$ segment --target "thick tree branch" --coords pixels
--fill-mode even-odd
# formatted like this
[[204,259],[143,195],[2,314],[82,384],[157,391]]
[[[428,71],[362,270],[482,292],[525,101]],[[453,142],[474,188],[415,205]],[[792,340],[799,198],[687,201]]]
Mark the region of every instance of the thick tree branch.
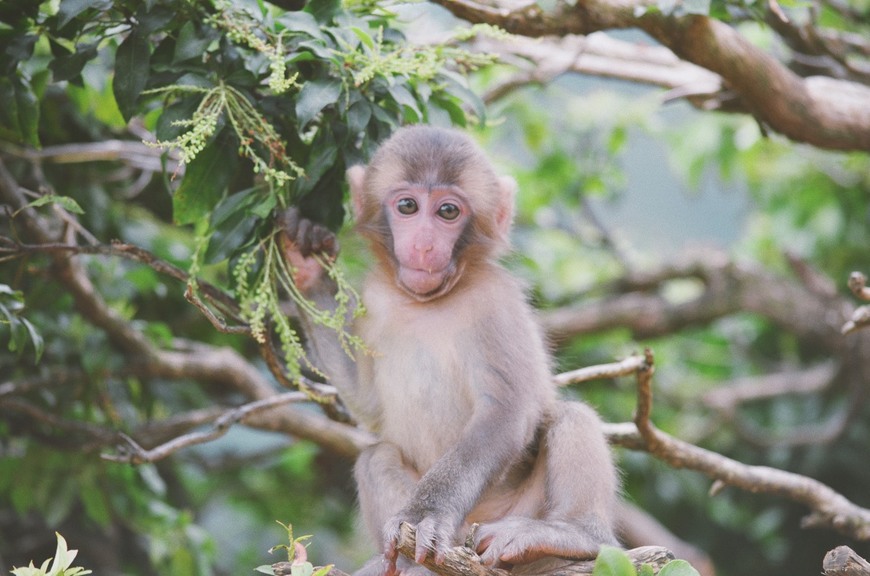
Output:
[[662,99],[688,98],[694,105],[707,110],[722,107],[723,100],[733,100],[733,94],[723,92],[722,78],[692,63],[682,61],[666,48],[658,46],[641,45],[614,39],[603,33],[594,33],[587,36],[569,35],[562,38],[546,38],[532,39],[516,36],[508,40],[478,40],[474,46],[484,52],[497,54],[501,60],[516,67],[518,72],[505,80],[488,88],[483,98],[487,102],[495,101],[516,89],[529,84],[544,84],[565,73],[580,73],[658,86],[669,89]]
[[471,22],[497,25],[514,34],[533,37],[585,34],[609,29],[640,28],[667,47],[682,59],[702,67],[722,77],[728,87],[739,94],[745,107],[763,123],[793,140],[824,148],[842,150],[870,150],[870,88],[856,83],[824,77],[801,78],[773,57],[753,45],[727,24],[704,16],[692,15],[677,17],[654,10],[655,3],[650,0],[581,0],[577,3],[562,1],[550,12],[543,11],[535,2],[509,8],[467,0],[434,0],[457,16]]
[[[730,261],[725,255],[717,252],[704,252],[651,271],[630,274],[603,291],[613,295],[581,304],[542,312],[541,320],[549,336],[557,342],[582,334],[620,327],[632,330],[636,338],[643,339],[670,334],[691,326],[701,326],[731,314],[747,312],[766,318],[806,342],[832,352],[841,351],[843,346],[840,330],[848,305],[837,296],[824,297],[787,278],[777,276],[755,265]],[[698,279],[704,287],[697,297],[681,302],[673,302],[656,292],[668,282],[677,279]]]

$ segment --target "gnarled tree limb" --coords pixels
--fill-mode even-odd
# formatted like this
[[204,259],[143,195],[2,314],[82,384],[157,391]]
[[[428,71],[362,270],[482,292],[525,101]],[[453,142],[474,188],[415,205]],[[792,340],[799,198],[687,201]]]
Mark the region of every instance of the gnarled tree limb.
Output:
[[655,3],[650,0],[580,0],[576,2],[559,1],[553,11],[545,11],[533,2],[510,8],[498,3],[486,4],[472,0],[434,0],[455,15],[470,22],[497,25],[514,34],[533,37],[585,34],[609,29],[640,28],[674,52],[679,57],[719,75],[730,89],[739,94],[743,104],[759,121],[791,139],[823,148],[842,150],[870,150],[870,88],[857,83],[825,77],[802,78],[770,55],[753,45],[728,24],[705,16],[689,15],[680,17],[655,10]]

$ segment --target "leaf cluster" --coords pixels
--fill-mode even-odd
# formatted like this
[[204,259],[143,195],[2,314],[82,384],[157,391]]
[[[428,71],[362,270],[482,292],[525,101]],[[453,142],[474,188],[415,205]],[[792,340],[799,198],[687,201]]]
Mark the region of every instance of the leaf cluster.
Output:
[[[654,568],[648,564],[644,564],[638,568],[634,566],[629,557],[621,549],[609,546],[604,546],[597,556],[593,571],[593,576],[655,576]],[[684,560],[672,560],[664,565],[657,574],[661,576],[699,576],[699,572]]]
[[[205,266],[231,261],[233,289],[259,342],[265,329],[276,329],[291,378],[298,375],[302,350],[294,330],[279,311],[280,299],[286,294],[308,309],[292,285],[292,275],[277,255],[273,213],[294,204],[300,206],[304,215],[337,229],[343,221],[344,170],[366,159],[374,147],[400,124],[408,122],[459,124],[483,120],[483,105],[467,88],[461,73],[492,62],[488,56],[474,54],[450,44],[411,48],[394,24],[395,14],[370,2],[344,6],[336,0],[317,1],[287,12],[264,3],[193,0],[62,0],[58,3],[28,4],[22,11],[0,10],[0,52],[5,55],[7,77],[0,81],[0,138],[37,148],[41,143],[40,116],[51,89],[84,85],[89,69],[103,67],[113,73],[110,93],[124,122],[141,115],[156,137],[152,144],[178,154],[184,177],[172,194],[173,219],[178,225],[195,224],[198,241],[191,269],[195,276]],[[315,319],[340,329],[340,316],[317,314]],[[354,294],[341,291],[340,299],[347,303]],[[346,286],[334,268],[328,267],[341,286]]]

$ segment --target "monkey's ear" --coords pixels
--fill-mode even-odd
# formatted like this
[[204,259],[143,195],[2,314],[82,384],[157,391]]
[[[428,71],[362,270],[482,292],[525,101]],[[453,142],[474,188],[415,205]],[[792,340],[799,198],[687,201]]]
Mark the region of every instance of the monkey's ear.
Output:
[[363,200],[364,184],[366,169],[363,165],[356,165],[351,167],[346,171],[346,175],[350,190],[355,217],[359,217],[362,212]]
[[517,190],[517,183],[511,176],[502,176],[498,178],[500,196],[500,200],[496,217],[496,222],[499,232],[506,237],[508,236],[513,222],[514,215],[515,197]]

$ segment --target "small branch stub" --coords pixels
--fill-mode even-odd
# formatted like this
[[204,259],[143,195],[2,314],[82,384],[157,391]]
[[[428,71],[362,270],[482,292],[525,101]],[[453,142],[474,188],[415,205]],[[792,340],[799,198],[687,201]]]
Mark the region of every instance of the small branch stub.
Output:
[[[846,335],[865,327],[870,326],[870,306],[861,306],[854,311],[851,317],[843,326],[841,330],[842,334]],[[867,287],[867,277],[863,274],[856,271],[851,274],[848,281],[848,286],[854,295],[858,298],[865,301],[870,301],[870,288]]]
[[840,546],[826,553],[823,563],[824,576],[870,576],[870,563],[860,556],[847,546]]

